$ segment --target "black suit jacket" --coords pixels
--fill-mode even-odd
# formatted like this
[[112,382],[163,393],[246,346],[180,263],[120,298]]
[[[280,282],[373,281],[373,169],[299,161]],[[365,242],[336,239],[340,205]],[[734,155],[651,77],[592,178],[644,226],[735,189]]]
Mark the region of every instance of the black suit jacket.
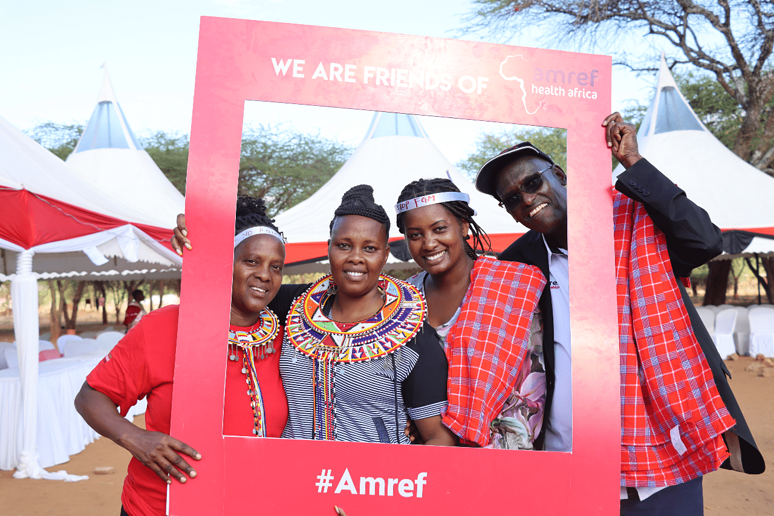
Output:
[[[689,277],[692,270],[708,261],[722,252],[722,240],[720,231],[711,221],[707,212],[689,200],[684,192],[648,162],[644,158],[620,175],[616,184],[618,190],[632,199],[642,203],[656,226],[665,234],[669,253],[675,275],[679,277]],[[711,338],[703,324],[682,283],[677,281],[697,339],[707,359],[720,395],[736,423],[731,430],[738,438],[744,472],[753,474],[762,473],[765,469],[765,464],[728,383],[730,375]],[[546,427],[551,424],[548,419],[555,385],[554,358],[553,315],[549,281],[539,302],[544,320],[543,350],[546,369],[547,395],[544,413],[546,417],[541,434],[535,442],[542,449]],[[522,262],[539,267],[546,278],[550,278],[547,253],[541,234],[531,230],[511,245],[498,257],[502,260]],[[724,435],[730,450],[735,448],[734,439]],[[726,460],[722,467],[731,469],[731,460]]]

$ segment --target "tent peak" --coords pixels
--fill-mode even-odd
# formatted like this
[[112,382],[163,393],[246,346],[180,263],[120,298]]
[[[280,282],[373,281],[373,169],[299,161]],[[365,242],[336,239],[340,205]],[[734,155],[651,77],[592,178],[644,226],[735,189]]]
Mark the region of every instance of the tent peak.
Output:
[[407,114],[375,112],[364,140],[383,137],[396,136],[402,136],[424,138],[428,137],[416,116]]
[[142,148],[130,127],[115,95],[106,62],[101,66],[104,70],[103,79],[96,106],[88,123],[73,153],[74,154],[91,150],[109,148],[119,149],[142,150]]
[[660,60],[660,67],[654,95],[638,133],[638,140],[657,134],[675,131],[707,131],[680,91],[674,78],[666,63],[665,53],[662,53]]

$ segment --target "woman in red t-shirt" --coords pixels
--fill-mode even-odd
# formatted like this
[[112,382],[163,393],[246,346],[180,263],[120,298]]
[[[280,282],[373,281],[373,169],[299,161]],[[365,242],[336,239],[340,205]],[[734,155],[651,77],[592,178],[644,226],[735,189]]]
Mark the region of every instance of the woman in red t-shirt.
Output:
[[[161,308],[144,317],[113,349],[88,377],[75,401],[77,410],[91,427],[132,453],[122,495],[122,515],[162,515],[166,513],[166,485],[174,478],[183,483],[196,476],[196,471],[182,456],[200,460],[202,455],[188,445],[169,435],[172,393],[179,309],[177,305]],[[240,195],[237,204],[230,325],[227,345],[222,343],[228,364],[224,405],[224,434],[280,437],[288,417],[287,401],[279,373],[279,352],[282,341],[282,323],[267,306],[280,289],[285,256],[284,240],[267,215],[264,200]],[[129,408],[147,395],[146,431],[123,419]]]

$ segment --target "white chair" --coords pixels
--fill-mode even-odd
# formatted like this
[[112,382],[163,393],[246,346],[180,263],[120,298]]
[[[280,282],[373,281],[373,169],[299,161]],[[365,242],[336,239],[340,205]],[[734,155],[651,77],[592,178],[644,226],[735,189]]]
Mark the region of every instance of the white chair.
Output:
[[85,339],[86,338],[96,338],[99,332],[95,331],[90,331],[88,332],[84,332],[80,334],[81,337]]
[[9,348],[5,349],[4,354],[5,361],[7,365],[7,368],[12,369],[14,368],[19,369],[18,350],[14,347]]
[[728,308],[721,311],[716,315],[715,326],[715,333],[713,339],[721,358],[725,359],[736,352],[736,348],[734,340],[734,334],[738,313],[734,308]]
[[750,329],[749,322],[748,308],[746,307],[735,306],[734,308],[737,312],[738,317],[736,323],[735,338],[737,353],[740,355],[749,355],[749,333]]
[[64,355],[66,347],[68,346],[70,342],[82,340],[82,337],[75,335],[66,334],[61,336],[57,340],[57,346],[60,352]]
[[39,351],[47,350],[56,349],[54,345],[50,341],[46,340],[39,340]]
[[96,336],[96,340],[102,344],[107,345],[111,348],[117,344],[125,335],[123,333],[115,331],[108,331],[100,334]]
[[50,340],[51,334],[50,332],[47,332],[39,335],[39,339],[44,340]]
[[715,312],[711,306],[700,306],[695,308],[702,321],[710,336],[714,336],[715,330]]
[[750,309],[749,313],[750,331],[750,355],[754,357],[761,354],[767,357],[774,357],[774,308],[760,306]]
[[9,368],[9,365],[6,360],[5,355],[5,349],[15,349],[14,343],[10,342],[0,342],[0,370]]
[[703,305],[701,308],[711,311],[713,314],[717,314],[720,310],[720,307],[716,305]]
[[96,340],[92,339],[79,339],[69,341],[66,346],[64,352],[64,357],[69,358],[82,355],[96,354],[99,350],[99,346]]

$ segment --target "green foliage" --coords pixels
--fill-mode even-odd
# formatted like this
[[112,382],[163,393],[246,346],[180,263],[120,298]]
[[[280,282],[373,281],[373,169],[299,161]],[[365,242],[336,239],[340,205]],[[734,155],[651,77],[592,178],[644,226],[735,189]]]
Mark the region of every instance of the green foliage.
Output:
[[149,136],[141,138],[141,143],[145,149],[170,182],[183,194],[185,194],[185,188],[189,147],[189,136],[177,133],[169,133],[162,131],[157,131]]
[[264,198],[267,203],[269,215],[273,216],[291,207],[309,197],[335,174],[352,152],[352,148],[335,140],[325,138],[318,135],[306,135],[284,127],[260,126],[249,128],[243,132],[238,194],[247,194]]
[[[353,150],[350,146],[316,135],[305,135],[294,130],[280,127],[260,126],[244,130],[240,166],[239,193],[262,197],[266,199],[271,217],[287,209],[309,197],[332,176],[342,166]],[[189,135],[172,132],[155,131],[141,138],[141,144],[168,179],[181,193],[185,193],[185,187],[189,149]],[[44,122],[29,131],[30,136],[63,160],[73,151],[85,127],[82,123],[72,125]]]
[[[699,73],[689,72],[675,77],[681,92],[702,122],[723,144],[733,151],[741,126],[746,114],[737,101],[710,75]],[[767,114],[774,108],[774,96],[766,104],[767,109],[762,117],[752,140],[754,149],[762,143]]]
[[27,132],[30,137],[64,161],[70,155],[75,148],[85,128],[85,124],[61,124],[48,121],[40,124]]
[[481,135],[477,142],[475,152],[457,164],[457,168],[473,180],[479,170],[487,161],[507,148],[524,141],[528,141],[547,154],[561,167],[566,171],[567,150],[566,141],[566,130],[554,128],[538,128],[528,129],[516,128],[511,131],[506,131],[499,133]]

